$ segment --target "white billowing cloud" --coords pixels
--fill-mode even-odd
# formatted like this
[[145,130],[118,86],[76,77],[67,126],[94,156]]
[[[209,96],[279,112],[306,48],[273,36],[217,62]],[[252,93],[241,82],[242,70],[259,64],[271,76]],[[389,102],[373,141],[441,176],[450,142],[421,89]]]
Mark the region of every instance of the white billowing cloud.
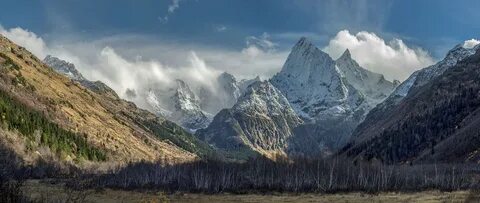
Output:
[[408,76],[416,70],[426,67],[434,63],[434,59],[427,52],[422,49],[409,47],[400,39],[394,39],[388,42],[378,36],[374,33],[362,31],[354,35],[347,30],[342,30],[334,37],[324,49],[324,51],[334,58],[338,57],[347,49],[349,49],[353,58],[363,67],[372,71],[383,74],[387,79],[391,80],[396,79],[401,81],[405,80]]
[[4,29],[0,24],[0,34],[1,34],[8,38],[17,44],[24,47],[35,55],[43,59],[46,55],[48,51],[45,43],[42,38],[38,37],[35,33],[16,27],[18,28]]
[[[191,52],[189,57],[187,66],[177,67],[169,67],[156,60],[150,60],[148,61],[138,58],[134,60],[129,60],[120,55],[112,47],[106,47],[101,50],[94,72],[96,76],[99,80],[104,81],[118,93],[121,97],[131,99],[140,106],[145,108],[149,108],[145,99],[150,89],[159,89],[172,87],[175,79],[181,79],[187,82],[192,88],[199,87],[215,88],[215,79],[221,72],[207,66],[205,62],[197,56],[195,52]],[[134,91],[141,97],[136,97],[132,98],[128,93]]]
[[480,41],[476,39],[469,39],[471,40],[466,40],[463,45],[464,48],[469,49],[470,49],[476,46],[476,45],[480,44]]

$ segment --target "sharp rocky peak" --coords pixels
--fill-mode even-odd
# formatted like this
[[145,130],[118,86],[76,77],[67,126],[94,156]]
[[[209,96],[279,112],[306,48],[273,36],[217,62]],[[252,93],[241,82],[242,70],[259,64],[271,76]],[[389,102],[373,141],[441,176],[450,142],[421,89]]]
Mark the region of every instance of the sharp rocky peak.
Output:
[[328,54],[324,52],[315,46],[310,40],[305,37],[302,37],[296,44],[292,49],[290,56],[300,56],[306,59],[311,58],[315,58],[317,57],[321,59],[329,59],[333,61]]
[[350,49],[346,49],[343,54],[339,57],[339,59],[343,59],[345,60],[349,59],[352,60],[351,54],[349,50]]

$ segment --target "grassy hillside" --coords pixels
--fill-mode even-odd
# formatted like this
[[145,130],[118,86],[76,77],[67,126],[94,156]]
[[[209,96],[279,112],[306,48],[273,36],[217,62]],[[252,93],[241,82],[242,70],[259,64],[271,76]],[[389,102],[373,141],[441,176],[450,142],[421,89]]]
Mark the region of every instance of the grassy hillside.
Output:
[[95,161],[106,161],[106,154],[101,150],[88,144],[88,143],[83,136],[66,130],[51,122],[42,114],[27,107],[16,101],[2,91],[0,91],[0,111],[1,127],[7,130],[17,130],[28,139],[27,149],[31,149],[32,145],[44,145],[49,147],[51,151],[55,152],[61,156],[69,156],[74,157],[77,159],[85,159]]
[[57,73],[23,48],[16,45],[4,37],[0,35],[0,89],[1,109],[5,115],[3,119],[4,127],[17,130],[30,139],[38,139],[34,136],[40,135],[39,143],[49,147],[52,151],[60,154],[92,160],[107,160],[117,162],[124,162],[145,160],[150,161],[161,159],[167,159],[176,162],[182,162],[194,160],[198,157],[208,156],[214,153],[209,146],[200,141],[171,122],[136,107],[133,103],[120,99],[115,94],[93,91]]

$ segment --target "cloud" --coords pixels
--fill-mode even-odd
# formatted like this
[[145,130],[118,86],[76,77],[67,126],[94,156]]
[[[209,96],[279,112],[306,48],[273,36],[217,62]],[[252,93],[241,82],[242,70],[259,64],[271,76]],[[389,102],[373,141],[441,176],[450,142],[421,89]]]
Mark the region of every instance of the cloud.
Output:
[[246,45],[247,47],[242,50],[242,53],[254,58],[264,53],[270,53],[275,52],[278,45],[270,40],[270,35],[267,33],[263,33],[260,37],[250,36],[246,38]]
[[163,23],[167,23],[169,19],[169,16],[173,14],[180,6],[180,1],[182,0],[172,0],[171,4],[168,7],[168,11],[167,9],[168,13],[163,17],[159,17],[158,19]]
[[4,29],[0,24],[0,34],[1,34],[8,38],[19,45],[24,47],[35,55],[41,58],[42,59],[47,55],[48,51],[48,49],[45,43],[42,38],[38,37],[35,33],[16,27],[18,28]]
[[[3,29],[0,25],[0,32],[16,43],[25,47],[40,59],[49,54],[73,63],[83,76],[92,81],[100,80],[116,91],[120,97],[127,99],[146,109],[150,108],[145,99],[149,89],[156,88],[169,88],[177,78],[186,81],[196,91],[198,87],[205,87],[214,92],[218,85],[215,80],[218,75],[225,71],[234,75],[239,79],[248,79],[259,76],[265,80],[280,70],[289,52],[280,52],[276,50],[276,44],[270,40],[268,34],[264,34],[258,37],[249,37],[245,39],[246,47],[240,50],[218,47],[212,47],[201,44],[180,44],[171,40],[165,41],[141,35],[116,35],[89,41],[76,37],[55,40],[47,42],[33,32],[21,28]],[[254,49],[256,54],[248,52]]]
[[424,50],[420,48],[415,48],[407,46],[401,39],[394,39],[387,42],[383,39],[379,37],[374,33],[362,31],[354,35],[347,30],[341,30],[335,37],[329,41],[328,45],[323,50],[334,58],[338,57],[347,49],[349,49],[353,58],[363,67],[372,71],[383,74],[387,79],[391,80],[396,79],[401,81],[405,80],[408,76],[416,70],[426,67],[434,63],[434,59]]
[[168,7],[168,13],[174,13],[175,10],[179,8],[179,4],[180,0],[172,0],[172,2]]
[[466,40],[463,45],[463,47],[469,49],[474,47],[479,44],[480,44],[480,41],[475,39],[469,39],[471,40]]
[[215,25],[214,28],[215,31],[218,32],[225,32],[227,29],[228,28],[224,25]]
[[[95,66],[94,73],[98,79],[104,81],[116,91],[122,97],[133,101],[138,105],[144,108],[151,108],[146,102],[147,93],[150,89],[165,90],[171,87],[174,83],[175,79],[181,79],[188,82],[191,87],[204,87],[212,89],[215,88],[215,79],[221,72],[210,67],[192,51],[189,55],[187,65],[178,67],[170,67],[157,60],[143,60],[139,58],[134,60],[130,60],[119,54],[111,47],[104,47],[101,51]],[[134,96],[132,96],[132,92],[135,92]]]

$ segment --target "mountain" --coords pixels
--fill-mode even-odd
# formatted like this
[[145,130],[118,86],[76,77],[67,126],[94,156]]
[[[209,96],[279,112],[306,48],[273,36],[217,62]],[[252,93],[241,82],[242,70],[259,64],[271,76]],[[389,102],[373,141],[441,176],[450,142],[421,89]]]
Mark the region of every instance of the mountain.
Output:
[[186,83],[179,79],[177,79],[174,86],[165,90],[151,90],[148,94],[147,101],[154,109],[157,114],[165,117],[177,123],[190,131],[194,131],[198,129],[203,128],[209,124],[212,116],[201,109],[199,99]]
[[415,90],[420,88],[442,74],[447,70],[456,65],[458,61],[460,61],[474,54],[480,47],[479,45],[470,48],[466,48],[460,44],[457,45],[447,53],[444,59],[431,66],[424,68],[413,73],[408,79],[401,83],[389,97],[369,112],[365,119],[354,132],[354,139],[361,140],[375,134],[373,131],[381,129],[384,124],[381,121],[385,118],[390,116],[392,112],[399,104],[410,92],[414,92]]
[[228,153],[235,153],[235,158],[251,156],[254,152],[269,156],[286,153],[288,139],[293,135],[293,129],[303,122],[296,114],[285,97],[268,81],[256,81],[247,88],[244,95],[240,97],[234,106],[229,109],[223,109],[214,117],[213,121],[207,128],[197,131],[197,136],[201,139],[219,149]]
[[341,73],[348,83],[365,97],[370,107],[374,106],[384,100],[387,96],[391,94],[393,89],[399,84],[399,81],[390,82],[386,80],[382,74],[375,73],[370,71],[363,68],[354,60],[352,58],[349,50],[347,49],[341,56],[341,57],[336,60],[336,64]]
[[246,79],[239,81],[231,74],[226,72],[222,72],[217,78],[215,82],[216,82],[216,88],[206,87],[200,87],[200,90],[198,94],[200,99],[201,108],[213,115],[214,115],[224,108],[231,108],[244,93],[249,85],[257,81],[261,81],[259,77],[252,79]]
[[[137,108],[134,104],[121,99],[103,90],[112,90],[95,82],[95,88],[85,87],[80,83],[85,79],[70,65],[61,63],[54,69],[45,64],[25,49],[17,45],[1,35],[0,40],[0,111],[2,115],[1,137],[10,142],[13,149],[28,149],[20,153],[24,158],[56,156],[58,160],[71,161],[76,164],[82,164],[85,160],[96,161],[126,162],[144,160],[153,161],[163,158],[179,162],[189,161],[212,152],[208,146],[178,126],[162,117],[158,117],[144,110]],[[60,74],[54,70],[67,70]],[[62,74],[66,74],[74,79],[67,78]]]
[[476,162],[480,161],[479,147],[480,143],[479,135],[480,129],[480,101],[479,97],[480,87],[480,53],[477,46],[469,50],[458,46],[448,53],[446,58],[435,65],[418,72],[416,80],[405,97],[390,107],[386,113],[376,117],[376,121],[364,125],[355,131],[355,138],[339,153],[356,159],[377,160],[388,163],[423,162],[463,162],[467,161]]
[[[342,146],[349,140],[352,130],[362,121],[369,110],[388,96],[394,89],[396,84],[388,81],[380,74],[376,74],[361,67],[352,58],[348,50],[336,61],[315,46],[307,38],[301,38],[292,49],[281,71],[271,79],[271,83],[284,94],[297,114],[306,121],[304,125],[298,129],[298,133],[310,142],[316,142],[317,148],[326,148],[333,150]],[[313,152],[308,150],[303,153],[310,154]]]
[[218,75],[214,83],[213,87],[209,86],[201,85],[193,89],[184,81],[177,78],[171,87],[153,88],[148,92],[146,100],[155,113],[175,122],[191,132],[194,132],[199,129],[206,128],[211,121],[213,116],[221,110],[225,108],[231,108],[237,101],[240,96],[244,93],[247,86],[252,83],[259,80],[258,77],[254,79],[237,81],[235,77],[227,72]]

